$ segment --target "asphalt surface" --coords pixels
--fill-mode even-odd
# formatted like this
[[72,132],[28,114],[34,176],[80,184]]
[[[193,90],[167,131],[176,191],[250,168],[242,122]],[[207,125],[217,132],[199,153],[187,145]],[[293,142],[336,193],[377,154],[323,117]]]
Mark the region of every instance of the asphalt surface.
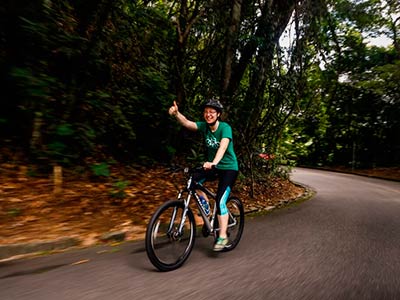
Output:
[[213,239],[198,237],[192,255],[182,268],[172,272],[162,273],[155,270],[145,255],[143,242],[125,243],[115,247],[104,246],[29,259],[14,260],[0,263],[0,299],[58,299],[250,299],[400,299],[400,183],[351,175],[303,169],[295,169],[292,179],[316,189],[316,195],[310,200],[262,216],[247,218],[243,238],[238,247],[233,252],[216,254],[211,251]]

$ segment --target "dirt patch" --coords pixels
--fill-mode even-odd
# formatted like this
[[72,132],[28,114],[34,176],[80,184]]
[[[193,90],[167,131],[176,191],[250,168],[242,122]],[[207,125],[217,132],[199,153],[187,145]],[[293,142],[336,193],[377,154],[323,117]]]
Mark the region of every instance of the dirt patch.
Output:
[[[158,206],[167,200],[175,198],[178,190],[185,182],[183,173],[171,173],[168,169],[160,167],[148,169],[140,168],[133,169],[115,170],[107,181],[102,182],[68,176],[63,179],[61,192],[55,191],[52,178],[36,178],[27,176],[26,167],[17,167],[13,165],[3,164],[0,168],[0,244],[8,244],[26,242],[32,242],[69,237],[77,237],[86,245],[97,243],[103,234],[108,232],[121,231],[126,232],[126,240],[143,239],[146,226],[152,214]],[[246,211],[256,211],[272,206],[281,206],[283,201],[293,199],[303,194],[304,189],[287,180],[279,179],[274,179],[256,187],[256,193],[252,199],[249,195],[249,189],[239,182],[234,190],[234,194],[243,200]]]

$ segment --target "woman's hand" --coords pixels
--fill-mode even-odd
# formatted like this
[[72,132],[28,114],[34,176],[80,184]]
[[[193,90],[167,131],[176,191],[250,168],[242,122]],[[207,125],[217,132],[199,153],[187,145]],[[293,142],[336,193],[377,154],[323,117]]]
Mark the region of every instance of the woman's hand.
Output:
[[203,164],[203,168],[206,170],[210,170],[216,165],[211,162],[206,162]]
[[169,114],[172,116],[176,116],[178,113],[179,112],[178,107],[176,101],[174,101],[173,104],[174,105],[169,108]]
[[186,128],[192,131],[196,131],[197,129],[197,124],[194,122],[187,119],[183,114],[179,112],[177,103],[174,101],[172,106],[170,107],[168,112],[171,116],[175,116],[175,117],[178,122],[179,123]]

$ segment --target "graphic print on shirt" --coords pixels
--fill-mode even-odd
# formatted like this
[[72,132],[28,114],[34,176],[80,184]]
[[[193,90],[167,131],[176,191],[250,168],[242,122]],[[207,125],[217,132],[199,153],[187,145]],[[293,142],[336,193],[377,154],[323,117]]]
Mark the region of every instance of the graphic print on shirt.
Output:
[[206,139],[207,146],[210,148],[217,149],[219,148],[220,142],[212,135],[208,135]]

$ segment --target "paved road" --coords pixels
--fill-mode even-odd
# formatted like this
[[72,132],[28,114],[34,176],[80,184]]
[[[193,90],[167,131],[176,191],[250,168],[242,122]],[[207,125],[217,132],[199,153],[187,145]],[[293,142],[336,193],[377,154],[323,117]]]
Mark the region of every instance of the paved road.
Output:
[[244,235],[240,245],[233,252],[216,255],[211,252],[212,238],[198,238],[192,255],[181,269],[167,273],[157,272],[148,261],[143,249],[143,242],[127,243],[117,247],[101,247],[4,263],[0,263],[0,299],[80,300],[93,299],[146,299],[280,299],[400,299],[400,183],[329,172],[301,169],[296,169],[292,177],[296,181],[312,186],[318,192],[314,198],[301,204],[277,211],[262,217],[247,218]]

